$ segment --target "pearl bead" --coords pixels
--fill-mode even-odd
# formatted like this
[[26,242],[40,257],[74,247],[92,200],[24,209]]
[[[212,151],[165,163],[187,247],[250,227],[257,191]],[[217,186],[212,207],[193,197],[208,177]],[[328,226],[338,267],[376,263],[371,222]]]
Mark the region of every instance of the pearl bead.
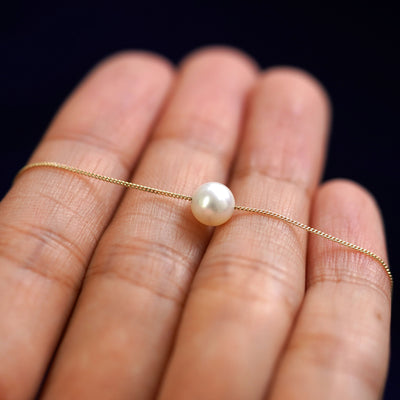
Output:
[[192,197],[191,208],[193,214],[198,221],[206,225],[213,226],[221,225],[230,219],[234,211],[235,201],[232,193],[228,187],[220,183],[214,182],[210,182],[202,185],[196,190]]

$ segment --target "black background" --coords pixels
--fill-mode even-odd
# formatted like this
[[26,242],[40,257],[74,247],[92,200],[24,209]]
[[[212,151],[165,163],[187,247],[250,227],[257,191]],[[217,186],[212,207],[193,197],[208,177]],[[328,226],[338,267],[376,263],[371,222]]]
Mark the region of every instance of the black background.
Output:
[[[179,62],[185,54],[198,47],[211,44],[225,44],[241,48],[254,57],[262,67],[280,64],[294,65],[310,71],[323,83],[331,95],[334,111],[331,145],[324,179],[343,177],[360,182],[376,196],[385,218],[391,264],[395,281],[400,283],[400,275],[396,270],[400,258],[398,250],[400,218],[398,212],[398,124],[399,62],[395,55],[399,50],[397,26],[399,22],[393,7],[342,8],[325,5],[317,8],[296,4],[261,1],[223,2],[128,2],[100,1],[79,3],[59,1],[16,1],[0,12],[0,105],[1,127],[0,166],[1,175],[0,196],[5,194],[19,168],[23,166],[60,104],[86,72],[99,60],[116,51],[126,49],[144,49],[158,52],[175,62]],[[395,284],[392,332],[392,358],[385,399],[399,399],[400,395],[398,374],[400,369],[399,316],[399,296]]]

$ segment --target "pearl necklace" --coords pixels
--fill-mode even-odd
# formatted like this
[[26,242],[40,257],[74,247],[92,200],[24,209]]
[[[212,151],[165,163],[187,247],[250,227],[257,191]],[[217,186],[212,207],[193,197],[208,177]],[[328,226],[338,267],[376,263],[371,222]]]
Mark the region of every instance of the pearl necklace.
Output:
[[60,169],[110,183],[146,192],[187,201],[191,202],[191,209],[194,216],[199,222],[209,226],[218,226],[228,221],[235,210],[254,213],[275,218],[290,224],[314,234],[364,254],[379,262],[386,272],[390,280],[391,286],[393,288],[393,278],[389,266],[382,258],[371,251],[345,240],[341,239],[280,214],[269,210],[260,209],[243,206],[235,205],[235,200],[233,194],[227,186],[217,182],[211,182],[201,185],[192,196],[185,195],[154,188],[98,174],[55,162],[39,162],[26,165],[18,173],[16,178],[21,174],[29,169],[41,167],[47,167]]

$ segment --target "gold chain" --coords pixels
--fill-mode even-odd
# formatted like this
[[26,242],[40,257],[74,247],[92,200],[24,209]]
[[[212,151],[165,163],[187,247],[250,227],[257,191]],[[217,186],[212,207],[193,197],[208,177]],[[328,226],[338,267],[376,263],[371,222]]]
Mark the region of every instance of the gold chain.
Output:
[[[275,212],[267,210],[236,205],[234,208],[237,210],[247,212],[254,213],[275,218],[300,228],[308,232],[319,236],[364,254],[372,258],[381,264],[390,279],[391,287],[393,287],[393,279],[392,274],[388,265],[382,258],[371,251],[352,243],[336,237],[297,221],[291,218]],[[28,164],[19,171],[16,178],[21,174],[31,168],[46,167],[57,168],[106,182],[154,194],[187,201],[191,201],[193,197],[185,195],[150,187],[94,173],[70,166],[54,162],[38,162],[36,163]]]
[[74,173],[82,175],[99,180],[118,185],[123,186],[127,188],[131,188],[142,191],[164,196],[189,201],[193,200],[191,197],[176,193],[158,189],[138,184],[133,183],[110,177],[86,171],[81,169],[66,165],[53,162],[39,162],[35,163],[29,164],[22,168],[17,174],[16,178],[21,174],[27,170],[32,168],[43,167],[49,167],[56,168],[68,171]]

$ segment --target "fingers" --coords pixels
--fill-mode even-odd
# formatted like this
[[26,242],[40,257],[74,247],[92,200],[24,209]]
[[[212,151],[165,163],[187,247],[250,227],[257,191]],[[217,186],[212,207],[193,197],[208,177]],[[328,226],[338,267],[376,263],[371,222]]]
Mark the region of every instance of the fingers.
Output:
[[[231,221],[216,230],[194,280],[187,302],[174,349],[161,390],[160,399],[212,398],[223,399],[259,399],[263,394],[303,296],[304,289],[306,234],[278,221],[237,212]],[[302,72],[286,69],[275,69],[266,73],[259,81],[250,102],[241,151],[233,175],[231,186],[238,204],[273,210],[307,222],[311,195],[319,178],[323,162],[329,113],[325,95],[317,83]]]
[[[14,186],[2,202],[0,208],[0,360],[0,398],[24,399],[33,397],[51,358],[77,295],[87,265],[99,238],[111,218],[122,192],[120,188],[92,181],[57,170],[37,169],[28,171],[18,178]],[[97,67],[72,95],[53,122],[31,161],[55,161],[113,176],[127,178],[145,141],[170,85],[172,76],[169,64],[156,57],[141,52],[116,56]]]
[[[311,238],[309,245],[309,258],[307,288],[305,299],[298,321],[281,363],[270,399],[297,399],[300,393],[303,398],[311,399],[377,399],[381,397],[385,379],[388,361],[390,322],[390,281],[380,264],[366,256],[319,238]],[[355,184],[344,181],[334,181],[323,186],[318,192],[312,212],[312,225],[323,230],[372,250],[382,257],[386,255],[384,235],[380,216],[376,204],[369,194]]]
[[[175,329],[190,282],[207,244],[212,230],[197,223],[191,214],[190,204],[132,191],[127,193],[111,225],[102,239],[91,264],[79,302],[45,387],[43,398],[68,398],[77,393],[83,398],[133,398],[142,399],[153,398],[169,352]],[[169,102],[133,178],[135,182],[190,195],[199,184],[212,180],[226,181],[236,145],[245,101],[255,75],[254,65],[240,53],[224,49],[212,49],[196,53],[184,62]]]

